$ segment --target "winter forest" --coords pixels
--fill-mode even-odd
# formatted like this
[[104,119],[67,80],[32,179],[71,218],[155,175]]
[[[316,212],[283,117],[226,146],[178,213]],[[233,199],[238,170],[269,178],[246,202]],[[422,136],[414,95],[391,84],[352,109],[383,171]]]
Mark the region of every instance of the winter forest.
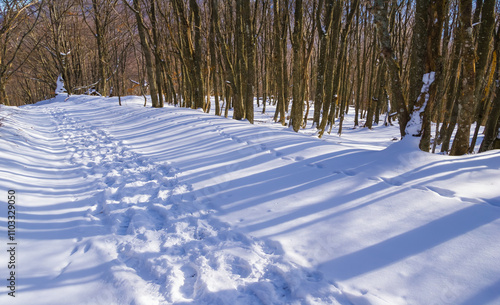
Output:
[[[421,138],[419,149],[435,152],[436,143],[441,145],[441,152],[459,155],[473,152],[481,125],[486,127],[479,152],[500,147],[497,137],[500,113],[499,62],[496,57],[500,49],[499,5],[495,0],[477,1],[388,1],[281,0],[235,1],[82,0],[40,1],[3,1],[1,7],[0,100],[5,105],[21,105],[49,98],[54,91],[57,77],[61,74],[68,94],[98,94],[104,96],[151,95],[153,107],[162,107],[167,104],[210,110],[209,96],[215,96],[215,114],[228,116],[228,109],[234,109],[233,119],[254,120],[253,99],[260,103],[276,105],[274,120],[292,127],[296,132],[310,123],[319,130],[319,137],[329,130],[338,117],[340,122],[338,133],[342,132],[343,117],[353,105],[356,126],[372,128],[373,124],[399,124],[401,138],[408,133]],[[307,121],[307,115],[314,103],[313,121]],[[475,128],[471,142],[468,135],[471,128]],[[456,125],[457,134],[451,136]]]
[[0,0],[0,304],[33,305],[500,305],[500,1],[491,0]]

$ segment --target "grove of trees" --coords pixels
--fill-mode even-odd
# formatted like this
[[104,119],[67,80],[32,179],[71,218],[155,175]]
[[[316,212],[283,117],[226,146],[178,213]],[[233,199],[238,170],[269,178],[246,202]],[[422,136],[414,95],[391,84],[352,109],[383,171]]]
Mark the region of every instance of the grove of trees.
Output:
[[[33,103],[53,96],[58,76],[62,76],[68,94],[96,94],[104,96],[151,95],[153,108],[171,104],[181,107],[200,108],[207,112],[215,106],[215,114],[228,116],[228,109],[233,109],[233,119],[254,121],[254,99],[260,106],[275,105],[274,120],[297,131],[307,126],[317,128],[320,137],[338,123],[338,134],[342,133],[345,114],[353,108],[356,126],[370,128],[377,124],[399,124],[400,135],[420,137],[420,150],[435,152],[438,145],[443,153],[458,155],[473,153],[480,132],[484,133],[479,152],[500,148],[500,3],[492,0],[170,0],[0,0],[0,104],[19,105]],[[306,117],[314,104],[313,121]],[[210,96],[215,98],[214,106],[210,102]]]

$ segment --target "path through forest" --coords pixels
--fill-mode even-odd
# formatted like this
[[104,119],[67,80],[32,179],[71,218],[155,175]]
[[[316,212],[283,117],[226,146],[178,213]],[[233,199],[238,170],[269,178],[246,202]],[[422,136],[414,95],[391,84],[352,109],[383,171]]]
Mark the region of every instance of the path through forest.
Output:
[[[459,157],[423,154],[411,140],[393,143],[393,135],[398,133],[397,127],[347,130],[342,138],[331,136],[321,141],[311,135],[312,129],[299,134],[275,125],[255,126],[187,109],[169,107],[162,109],[143,108],[141,99],[129,97],[120,108],[114,99],[83,96],[61,97],[22,108],[2,107],[0,113],[0,184],[5,198],[8,190],[16,191],[16,298],[10,298],[7,287],[0,288],[0,303],[28,304],[85,304],[493,304],[500,300],[499,234],[500,230],[500,154],[495,152]],[[0,209],[2,242],[7,235],[7,207]],[[7,264],[1,264],[1,277],[8,276]],[[1,250],[0,261],[8,262],[6,251]],[[255,118],[262,123],[268,119],[263,116]]]

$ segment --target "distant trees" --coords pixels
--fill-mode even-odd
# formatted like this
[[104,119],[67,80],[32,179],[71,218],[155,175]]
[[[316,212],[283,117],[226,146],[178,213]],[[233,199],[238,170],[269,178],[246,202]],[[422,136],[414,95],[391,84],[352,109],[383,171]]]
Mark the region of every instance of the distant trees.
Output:
[[11,77],[20,69],[30,55],[39,46],[40,38],[30,35],[39,21],[40,11],[44,5],[44,1],[36,2],[24,0],[2,0],[0,3],[0,103],[9,105],[9,98],[6,90],[6,86]]
[[376,124],[399,124],[401,136],[420,136],[420,150],[435,151],[439,144],[442,152],[458,155],[472,152],[482,137],[480,152],[497,147],[500,108],[498,94],[500,4],[493,0],[472,1],[378,0],[369,1],[351,0],[104,0],[45,0],[41,1],[2,1],[0,39],[0,97],[3,103],[24,104],[47,98],[54,89],[57,76],[62,75],[70,94],[91,93],[105,95],[150,94],[154,107],[162,107],[166,103],[208,111],[213,106],[217,115],[226,115],[233,109],[233,118],[254,121],[254,100],[265,108],[271,104],[275,106],[274,120],[297,131],[308,125],[306,114],[314,104],[312,125],[320,137],[335,125],[341,134],[345,115],[353,107],[355,117],[354,127],[372,128]]
[[[111,27],[113,22],[117,17],[115,12],[118,0],[91,0],[91,3],[86,2],[86,0],[80,0],[81,1],[82,16],[96,42],[97,48],[97,71],[98,78],[96,87],[97,91],[104,95],[110,95],[110,87],[109,85],[112,74],[112,70],[110,57],[110,53],[112,46],[106,42],[112,39],[111,34]],[[90,24],[88,18],[90,18]]]

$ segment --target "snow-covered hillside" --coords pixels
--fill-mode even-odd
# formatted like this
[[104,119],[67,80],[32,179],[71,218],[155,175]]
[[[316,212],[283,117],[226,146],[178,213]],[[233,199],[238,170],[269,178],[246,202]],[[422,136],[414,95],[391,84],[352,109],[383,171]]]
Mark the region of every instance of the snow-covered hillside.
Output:
[[319,140],[310,127],[299,134],[270,123],[267,116],[259,115],[256,125],[219,117],[196,110],[169,107],[156,109],[142,107],[143,99],[129,96],[120,107],[114,98],[58,95],[55,99],[17,108],[1,106],[0,111],[0,275],[3,280],[0,290],[0,304],[104,304],[306,304],[377,305],[500,304],[500,153],[496,151],[459,157],[428,154],[418,151],[416,140],[409,138],[397,143],[398,127],[380,127],[373,130],[345,128],[342,138],[332,135]]

